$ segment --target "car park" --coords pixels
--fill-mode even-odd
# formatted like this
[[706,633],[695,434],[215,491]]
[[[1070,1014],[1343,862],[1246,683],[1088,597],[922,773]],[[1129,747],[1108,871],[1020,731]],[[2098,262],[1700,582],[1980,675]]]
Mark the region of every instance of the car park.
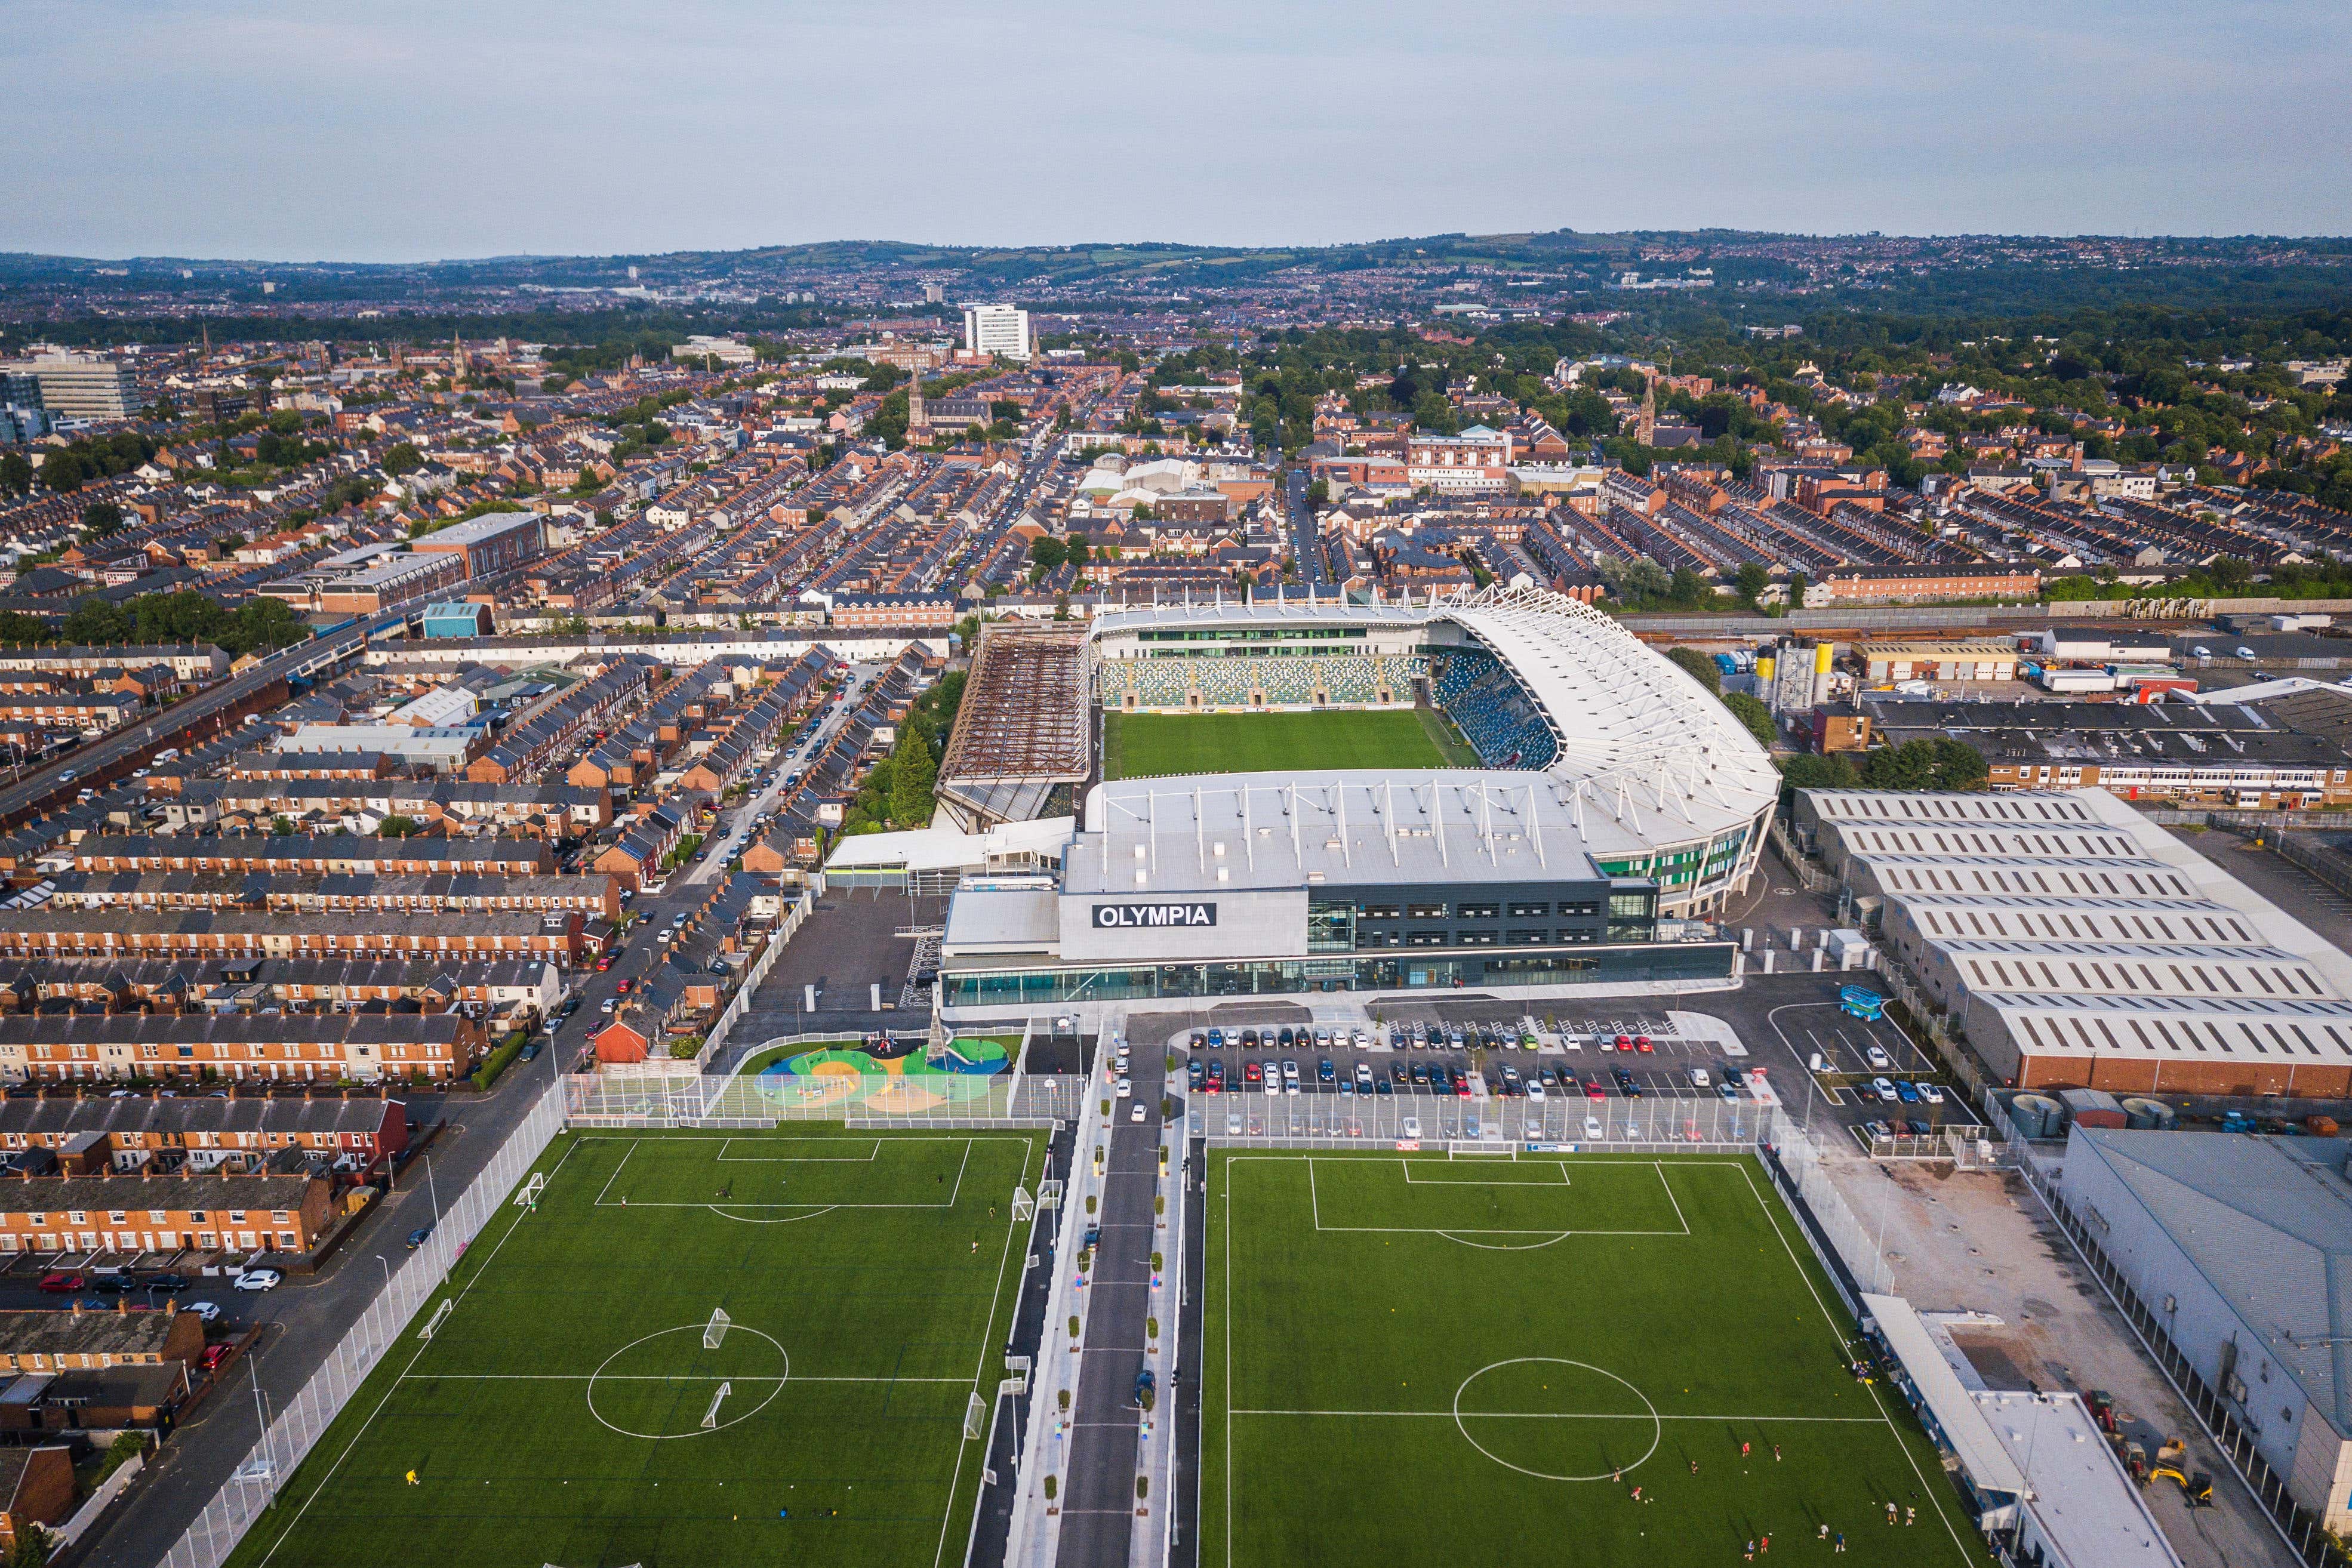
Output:
[[1874,1043],[1866,1045],[1864,1051],[1865,1058],[1870,1067],[1880,1071],[1891,1071],[1893,1064],[1891,1059],[1884,1049]]
[[1885,1103],[1895,1103],[1899,1100],[1894,1082],[1886,1077],[1881,1076],[1874,1079],[1871,1084],[1872,1091],[1879,1100]]

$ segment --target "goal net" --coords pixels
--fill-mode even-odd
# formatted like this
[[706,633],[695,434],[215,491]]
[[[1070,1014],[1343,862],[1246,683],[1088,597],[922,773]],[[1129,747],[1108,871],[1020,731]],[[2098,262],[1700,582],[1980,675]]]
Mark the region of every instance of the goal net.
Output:
[[1011,1198],[1011,1218],[1015,1224],[1030,1220],[1034,1211],[1034,1203],[1029,1193],[1024,1188],[1016,1186]]
[[1506,1141],[1490,1142],[1472,1140],[1452,1140],[1445,1145],[1448,1158],[1479,1157],[1516,1160],[1517,1151],[1516,1144]]
[[704,1350],[715,1350],[720,1348],[727,1331],[732,1321],[722,1308],[715,1308],[703,1333],[702,1343]]
[[984,1429],[988,1403],[975,1392],[970,1396],[963,1427],[965,1439],[976,1439],[982,1437]]
[[517,1206],[535,1210],[537,1202],[546,1185],[547,1176],[545,1172],[534,1172],[530,1177],[526,1185],[515,1200]]

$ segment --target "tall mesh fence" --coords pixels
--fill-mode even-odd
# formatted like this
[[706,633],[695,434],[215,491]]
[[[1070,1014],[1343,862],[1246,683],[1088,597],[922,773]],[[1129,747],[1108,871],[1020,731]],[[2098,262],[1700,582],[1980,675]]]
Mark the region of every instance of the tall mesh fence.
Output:
[[443,1283],[457,1259],[564,1125],[563,1097],[554,1086],[541,1090],[520,1123],[474,1181],[444,1209],[426,1240],[391,1275],[388,1282],[299,1391],[269,1422],[224,1485],[161,1561],[167,1568],[218,1568],[373,1370],[415,1313]]

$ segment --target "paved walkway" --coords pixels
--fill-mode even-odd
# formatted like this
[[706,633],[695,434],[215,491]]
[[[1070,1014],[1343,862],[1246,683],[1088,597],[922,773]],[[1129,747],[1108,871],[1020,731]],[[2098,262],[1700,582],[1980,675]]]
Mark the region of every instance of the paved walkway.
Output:
[[[1150,1041],[1133,1054],[1134,1100],[1113,1100],[1114,1123],[1100,1206],[1101,1235],[1089,1277],[1083,1364],[1076,1395],[1063,1492],[1058,1563],[1062,1568],[1115,1568],[1128,1563],[1136,1518],[1139,1442],[1135,1382],[1144,1363],[1146,1321],[1155,1311],[1150,1257],[1157,1243],[1153,1198],[1157,1195],[1164,1073],[1162,1046]],[[1145,1106],[1145,1121],[1130,1121],[1130,1104]]]

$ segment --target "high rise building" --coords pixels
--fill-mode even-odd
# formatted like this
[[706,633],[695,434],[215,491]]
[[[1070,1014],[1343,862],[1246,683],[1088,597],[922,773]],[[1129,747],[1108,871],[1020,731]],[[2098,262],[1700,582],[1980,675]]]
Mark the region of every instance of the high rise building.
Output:
[[1010,305],[973,305],[964,308],[964,340],[966,351],[974,355],[993,356],[1026,362],[1034,353],[1027,312]]
[[93,355],[56,353],[0,365],[0,372],[36,378],[40,389],[42,405],[53,415],[78,419],[121,421],[136,413],[137,399],[127,366],[119,361]]

